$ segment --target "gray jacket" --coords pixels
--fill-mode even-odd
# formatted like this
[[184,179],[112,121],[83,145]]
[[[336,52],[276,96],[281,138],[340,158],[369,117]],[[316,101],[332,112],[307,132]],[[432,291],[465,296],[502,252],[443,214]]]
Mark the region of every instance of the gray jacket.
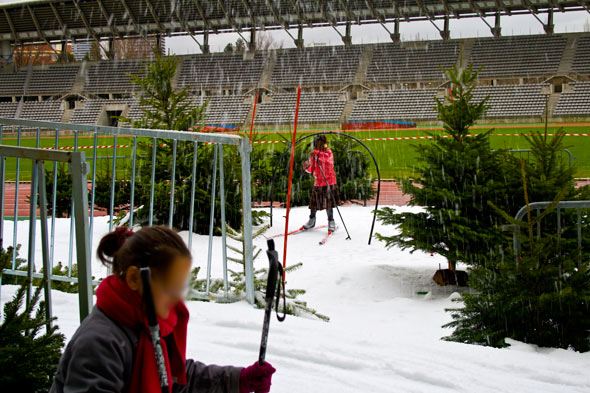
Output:
[[[94,307],[91,313],[82,323],[69,342],[61,358],[50,393],[121,393],[127,391],[138,341],[138,333],[129,328],[119,325],[98,308]],[[209,365],[190,359],[186,359],[187,385],[173,385],[172,393],[238,393],[241,367]]]

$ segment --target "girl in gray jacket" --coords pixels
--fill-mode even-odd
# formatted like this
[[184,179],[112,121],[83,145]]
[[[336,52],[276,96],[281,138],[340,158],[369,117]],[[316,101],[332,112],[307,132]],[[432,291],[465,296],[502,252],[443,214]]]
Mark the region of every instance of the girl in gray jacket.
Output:
[[162,338],[161,342],[170,391],[174,393],[269,393],[274,368],[268,363],[259,366],[258,362],[247,368],[228,366],[207,365],[185,357],[187,328],[189,314],[182,300],[191,267],[191,254],[181,237],[166,226],[144,227],[135,233],[122,226],[103,237],[97,249],[98,256],[104,264],[111,266],[113,274],[102,281],[96,292],[97,304],[72,337],[63,354],[50,393],[63,393],[99,392],[104,393],[162,393],[153,345],[151,341],[142,294],[140,267],[147,265],[151,272],[151,287]]

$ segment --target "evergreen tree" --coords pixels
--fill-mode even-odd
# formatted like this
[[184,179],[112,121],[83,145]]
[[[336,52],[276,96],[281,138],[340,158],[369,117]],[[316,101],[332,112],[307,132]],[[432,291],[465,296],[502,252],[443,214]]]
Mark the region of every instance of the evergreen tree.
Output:
[[[72,181],[71,174],[69,170],[69,164],[63,163],[58,163],[57,168],[56,206],[55,217],[69,217],[70,215],[72,199]],[[53,195],[53,188],[54,172],[53,171],[46,171],[45,173],[46,195],[51,199]],[[47,206],[49,215],[53,215],[53,207],[51,202]]]
[[[64,336],[57,331],[57,326],[46,327],[54,320],[48,320],[45,316],[45,303],[40,298],[42,286],[37,287],[28,306],[23,309],[23,305],[28,285],[26,281],[19,288],[13,299],[4,305],[2,325],[0,324],[0,375],[0,391],[5,392],[47,392],[51,386],[64,343]],[[11,257],[13,249],[6,251],[0,247],[0,271],[10,266]]]
[[471,65],[464,69],[455,66],[444,71],[451,84],[451,94],[442,101],[436,98],[438,114],[448,138],[432,134],[432,142],[417,146],[419,178],[402,180],[402,190],[411,196],[410,205],[423,207],[425,211],[417,213],[411,212],[398,213],[392,208],[387,207],[378,211],[378,219],[386,224],[399,225],[400,233],[392,236],[376,234],[377,238],[385,242],[387,247],[398,246],[403,249],[418,250],[437,253],[446,257],[450,269],[454,271],[456,262],[460,261],[470,265],[483,265],[500,251],[498,246],[501,242],[502,234],[498,227],[499,217],[486,202],[490,200],[503,207],[510,204],[508,189],[510,185],[504,169],[505,151],[492,151],[489,139],[490,130],[472,137],[467,135],[471,126],[485,114],[487,98],[479,102],[474,102],[472,93],[478,72]]
[[[527,184],[536,182],[532,175],[526,175],[526,167],[541,168],[554,176],[544,180],[554,185],[559,182],[561,171],[554,169],[555,162],[550,159],[553,154],[535,156],[546,161],[529,166],[521,159],[522,188],[527,210],[526,220],[518,222],[507,212],[496,207],[498,213],[514,226],[522,229],[519,235],[522,246],[522,252],[510,249],[505,258],[499,258],[486,266],[478,266],[471,270],[469,283],[475,292],[462,294],[463,308],[447,309],[452,312],[453,321],[443,327],[455,328],[454,332],[444,339],[455,341],[501,347],[506,345],[505,337],[543,346],[570,348],[580,351],[590,351],[590,254],[586,240],[583,253],[571,252],[564,231],[557,235],[556,230],[536,232],[537,225],[548,218],[554,211],[558,202],[571,192],[571,185],[568,181],[554,197],[553,203],[541,213],[534,216],[530,206]],[[533,150],[548,151],[558,152],[559,143],[533,144]]]
[[[119,120],[138,128],[167,129],[181,131],[199,131],[204,122],[206,103],[201,106],[195,104],[186,87],[181,90],[175,90],[172,85],[179,61],[175,56],[164,56],[156,52],[152,63],[146,63],[144,72],[137,75],[130,75],[134,84],[138,86],[141,94],[139,103],[143,113],[142,119],[135,120],[119,116]],[[175,176],[175,205],[173,217],[173,224],[177,229],[188,230],[190,217],[190,196],[192,177],[193,143],[179,141],[177,146]],[[210,189],[212,181],[213,161],[213,150],[215,145],[199,144],[197,158],[196,184],[193,231],[202,234],[208,233],[210,202]],[[157,149],[154,190],[154,223],[168,223],[170,200],[170,180],[172,176],[172,168],[173,140],[158,140],[160,144]],[[226,219],[232,225],[239,226],[241,221],[241,197],[240,184],[234,180],[241,178],[241,165],[236,146],[224,146],[224,164],[226,203]],[[137,206],[144,206],[137,211],[137,221],[142,224],[147,223],[151,188],[151,163],[152,141],[138,141],[137,175],[135,201]],[[253,212],[253,221],[256,225],[263,213]],[[216,210],[220,212],[218,200]],[[219,176],[217,182],[219,188]],[[216,217],[217,227],[219,223]]]

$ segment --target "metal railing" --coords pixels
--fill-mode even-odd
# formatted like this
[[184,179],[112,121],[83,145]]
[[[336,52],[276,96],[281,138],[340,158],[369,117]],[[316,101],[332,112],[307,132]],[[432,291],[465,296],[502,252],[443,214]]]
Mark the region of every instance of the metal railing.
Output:
[[[571,168],[573,164],[573,160],[575,160],[576,159],[568,149],[562,149],[561,151],[566,153],[568,155],[569,165]],[[528,153],[532,152],[532,149],[511,149],[506,151],[516,153],[524,153],[522,152]]]
[[[224,175],[223,160],[223,145],[236,145],[240,155],[245,269],[246,277],[246,298],[250,303],[254,303],[254,276],[253,272],[250,158],[251,147],[248,138],[231,135],[163,130],[125,128],[14,119],[0,118],[0,146],[5,126],[13,127],[17,146],[21,146],[23,129],[36,129],[36,147],[40,146],[41,129],[44,136],[50,135],[54,136],[52,150],[42,150],[53,152],[60,148],[59,144],[61,131],[72,131],[74,140],[73,152],[79,151],[78,138],[81,132],[93,136],[93,145],[84,147],[93,151],[93,157],[83,159],[85,165],[91,166],[90,193],[90,211],[89,218],[86,222],[87,229],[88,253],[92,248],[92,237],[94,226],[96,171],[98,156],[98,138],[112,137],[111,173],[109,210],[110,214],[109,230],[113,229],[114,221],[116,176],[118,161],[128,158],[117,156],[118,137],[127,136],[132,138],[130,194],[128,220],[127,225],[132,226],[134,222],[135,190],[138,138],[147,138],[151,143],[150,193],[148,207],[148,225],[152,225],[154,220],[154,186],[156,174],[156,159],[159,140],[172,140],[172,154],[168,226],[174,227],[176,160],[178,142],[193,143],[193,154],[188,229],[189,233],[188,246],[191,250],[194,223],[197,164],[197,156],[200,143],[215,144],[211,191],[211,203],[207,268],[207,295],[210,288],[213,224],[218,168],[219,175],[221,222],[224,282],[225,294],[227,295],[227,278]],[[74,224],[78,222],[78,210],[72,202],[68,264],[68,276],[52,276],[51,279],[78,283],[78,278],[71,277]],[[17,245],[20,162],[17,157],[15,179],[15,211],[13,235],[13,247]],[[49,261],[52,269],[55,251],[55,213],[51,217],[51,230],[49,234]],[[58,160],[54,160],[53,173],[53,196],[51,202],[52,212],[56,212],[57,170]],[[3,192],[5,181],[4,158],[0,170],[0,182]],[[2,274],[23,274],[14,268],[17,255],[13,255],[13,269]],[[35,246],[34,231],[29,244]],[[90,258],[86,264],[90,278]],[[0,215],[4,213],[4,203],[0,207]],[[3,235],[3,223],[0,227],[0,239]],[[4,216],[0,216],[0,221],[4,223]],[[81,310],[81,318],[86,316]]]
[[[92,292],[88,221],[87,165],[84,152],[64,152],[22,147],[4,146],[0,145],[0,239],[2,238],[4,221],[4,210],[5,190],[4,185],[5,161],[7,157],[16,158],[18,170],[21,159],[32,159],[32,174],[30,198],[30,214],[27,271],[16,270],[16,232],[18,221],[16,216],[14,222],[15,227],[11,269],[4,269],[0,274],[0,281],[2,274],[21,276],[26,276],[28,280],[28,289],[26,293],[26,306],[31,301],[33,278],[44,278],[44,294],[46,302],[46,315],[49,320],[52,316],[51,287],[51,281],[64,278],[52,275],[52,268],[49,254],[47,216],[47,204],[45,178],[45,161],[62,162],[70,163],[71,168],[72,188],[75,213],[75,229],[78,269],[78,278],[68,278],[77,281],[79,285],[79,308],[81,321],[89,313],[92,307]],[[40,208],[41,242],[42,248],[43,274],[34,273],[35,258],[37,203]],[[15,210],[19,201],[15,200]]]
[[[582,208],[590,208],[590,201],[559,201],[555,208],[557,220],[556,226],[558,241],[561,237],[562,226],[561,221],[561,209],[577,209],[577,234],[578,254],[579,262],[581,262],[582,255],[581,251],[582,245]],[[514,230],[513,235],[513,247],[516,253],[521,251],[521,243],[519,237],[520,227],[515,227],[511,225],[507,225],[505,228]],[[538,216],[540,213],[541,209],[545,209],[550,206],[553,202],[549,201],[544,201],[540,202],[533,202],[528,205],[531,211],[536,211]],[[527,206],[525,205],[519,210],[515,216],[515,220],[520,221],[522,220],[527,212]],[[537,235],[538,239],[541,235],[541,226],[539,221],[536,226]]]

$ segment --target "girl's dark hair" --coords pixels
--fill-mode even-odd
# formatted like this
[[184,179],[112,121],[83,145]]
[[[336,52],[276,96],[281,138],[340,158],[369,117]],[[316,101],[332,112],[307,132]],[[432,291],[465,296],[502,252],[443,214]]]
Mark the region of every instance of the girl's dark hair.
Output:
[[327,140],[325,135],[321,134],[319,135],[317,135],[314,140],[314,148],[320,150],[324,150],[326,143],[327,145]]
[[123,277],[130,266],[147,266],[165,274],[173,259],[180,256],[191,258],[191,253],[180,236],[176,232],[165,226],[145,227],[134,233],[125,227],[120,227],[102,237],[97,249],[97,256],[105,266],[111,266],[113,274]]

